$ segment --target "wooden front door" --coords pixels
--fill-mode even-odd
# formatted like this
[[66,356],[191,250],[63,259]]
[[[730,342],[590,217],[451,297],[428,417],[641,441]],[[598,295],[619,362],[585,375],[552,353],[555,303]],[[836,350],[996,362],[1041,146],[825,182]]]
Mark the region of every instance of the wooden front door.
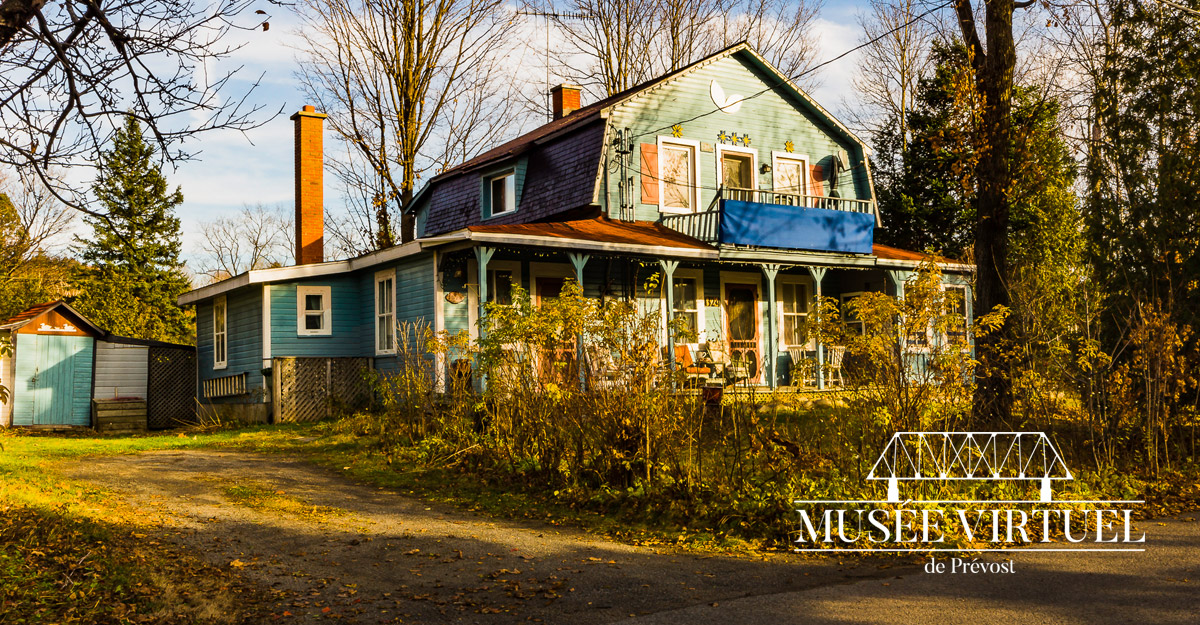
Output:
[[565,282],[565,278],[559,277],[540,277],[536,279],[536,298],[535,303],[540,305],[544,299],[556,298],[560,295]]
[[[574,341],[565,341],[552,348],[544,349],[539,357],[538,369],[540,379],[547,382],[566,383],[577,378],[576,359],[576,347]],[[565,278],[559,277],[540,277],[535,280],[536,296],[536,304],[540,306],[547,300],[559,297],[565,284]]]
[[750,284],[727,284],[725,286],[725,312],[727,324],[726,335],[728,337],[731,361],[735,366],[742,367],[748,379],[752,381],[759,377],[762,361],[759,344],[758,286]]

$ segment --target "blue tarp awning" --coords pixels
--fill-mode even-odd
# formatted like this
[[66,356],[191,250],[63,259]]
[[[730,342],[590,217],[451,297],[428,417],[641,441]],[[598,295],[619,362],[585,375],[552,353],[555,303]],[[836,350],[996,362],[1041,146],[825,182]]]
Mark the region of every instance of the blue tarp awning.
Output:
[[730,200],[724,200],[721,207],[719,242],[724,244],[864,254],[872,253],[874,218],[873,214],[815,208]]

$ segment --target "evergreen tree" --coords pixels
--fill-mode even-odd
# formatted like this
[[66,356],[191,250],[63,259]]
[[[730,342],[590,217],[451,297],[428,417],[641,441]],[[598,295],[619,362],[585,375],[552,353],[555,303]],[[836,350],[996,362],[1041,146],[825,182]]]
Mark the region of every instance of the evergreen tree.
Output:
[[134,117],[127,117],[125,125],[117,130],[111,149],[101,155],[99,174],[92,191],[107,215],[84,217],[94,232],[88,239],[75,238],[82,246],[80,256],[86,268],[78,278],[79,294],[74,306],[97,324],[119,335],[175,342],[191,342],[193,335],[190,313],[176,305],[177,297],[190,288],[190,282],[182,269],[180,221],[173,212],[184,201],[180,188],[171,191],[156,162],[154,146],[144,141],[140,125]]
[[[1094,128],[1088,156],[1085,213],[1091,268],[1105,301],[1098,327],[1100,348],[1112,358],[1091,402],[1113,432],[1136,423],[1147,467],[1157,470],[1161,458],[1171,455],[1170,435],[1200,404],[1200,233],[1200,134],[1197,129],[1200,107],[1200,21],[1181,15],[1178,9],[1145,3],[1117,2],[1113,4],[1112,31],[1120,34],[1117,45],[1105,51],[1104,70],[1094,101]],[[1199,0],[1179,0],[1191,10],[1200,9]]]
[[907,129],[910,134],[907,144],[902,140],[900,120],[892,119],[876,136],[878,195],[885,226],[876,235],[880,243],[918,251],[931,250],[953,258],[963,258],[974,242],[975,154],[972,117],[976,109],[973,90],[962,88],[972,80],[964,47],[936,42],[930,54],[934,73],[920,80],[913,108],[907,114]]
[[[969,81],[973,80],[965,46],[958,44],[935,43],[931,55],[934,72],[921,80],[914,105],[908,114],[909,139],[905,150],[898,134],[900,126],[894,119],[876,135],[875,177],[884,227],[877,232],[878,242],[912,250],[932,250],[951,258],[968,258],[976,238],[976,213],[979,105],[979,99]],[[1016,131],[1010,149],[1016,181],[1008,188],[1011,207],[1009,246],[1015,264],[1031,257],[1046,258],[1049,254],[1044,245],[1056,245],[1068,233],[1047,231],[1062,223],[1077,229],[1078,213],[1071,191],[1075,176],[1074,164],[1062,136],[1057,102],[1045,99],[1034,89],[1018,86],[1014,95],[1013,125]]]

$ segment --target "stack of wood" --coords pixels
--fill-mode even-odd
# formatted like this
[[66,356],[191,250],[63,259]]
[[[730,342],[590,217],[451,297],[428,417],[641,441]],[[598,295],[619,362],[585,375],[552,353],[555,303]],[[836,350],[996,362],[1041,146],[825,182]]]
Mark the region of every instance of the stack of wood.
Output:
[[147,428],[147,402],[140,398],[116,398],[114,399],[95,399],[92,403],[92,418],[94,427],[98,432],[127,433],[145,432]]

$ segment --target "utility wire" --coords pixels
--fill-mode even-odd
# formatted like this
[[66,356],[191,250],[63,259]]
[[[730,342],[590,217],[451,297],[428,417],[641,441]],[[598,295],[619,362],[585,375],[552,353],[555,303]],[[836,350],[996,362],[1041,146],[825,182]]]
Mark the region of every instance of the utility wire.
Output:
[[[951,5],[954,0],[950,0],[936,6],[900,25],[838,55],[770,86],[749,96],[744,97],[741,101],[749,100],[788,84],[837,61],[861,49],[869,46],[888,36],[913,24],[938,11]],[[677,122],[671,125],[637,134],[632,136],[631,140],[640,137],[659,133],[671,129],[674,125],[687,123],[722,111],[722,108],[717,108]],[[1166,0],[1157,0],[1161,2]]]

